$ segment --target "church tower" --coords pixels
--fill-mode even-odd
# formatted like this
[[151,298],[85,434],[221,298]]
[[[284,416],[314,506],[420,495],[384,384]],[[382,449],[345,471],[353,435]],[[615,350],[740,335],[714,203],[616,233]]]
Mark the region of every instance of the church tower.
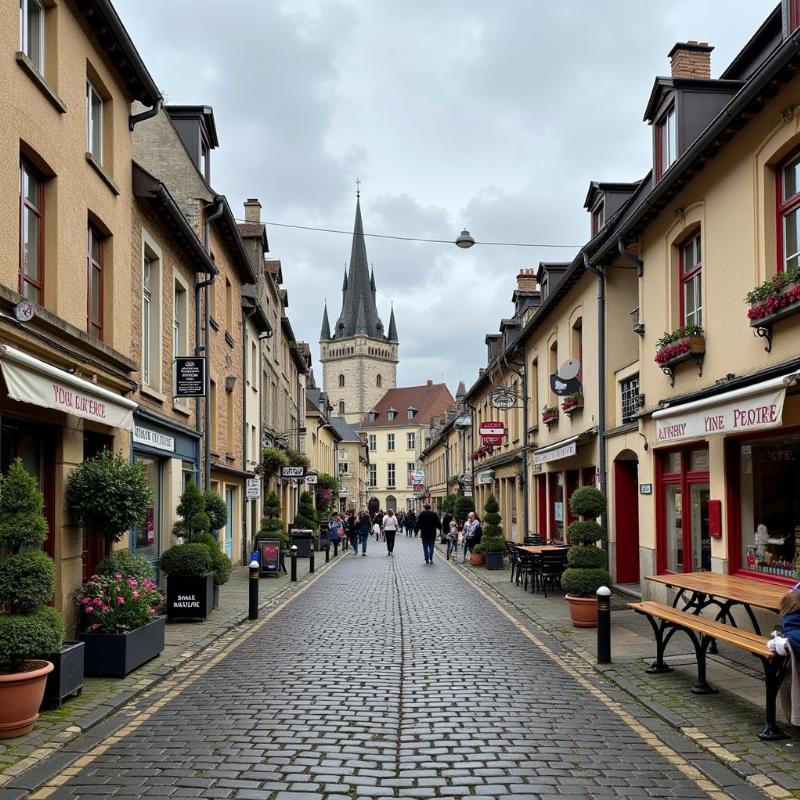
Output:
[[397,332],[394,313],[392,309],[387,333],[377,311],[374,272],[370,272],[365,245],[360,205],[360,192],[358,192],[349,269],[345,273],[342,288],[342,310],[332,330],[325,304],[320,339],[320,359],[323,370],[323,387],[333,406],[333,414],[344,418],[348,424],[358,425],[366,414],[378,403],[387,390],[396,388],[396,367],[399,360]]

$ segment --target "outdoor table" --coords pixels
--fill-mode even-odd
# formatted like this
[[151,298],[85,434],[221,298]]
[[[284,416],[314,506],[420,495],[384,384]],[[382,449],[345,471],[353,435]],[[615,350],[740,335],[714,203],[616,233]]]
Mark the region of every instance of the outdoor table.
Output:
[[545,552],[563,551],[569,548],[565,545],[517,545],[518,549],[534,555],[539,555]]
[[715,620],[729,622],[732,626],[737,627],[731,612],[732,606],[741,605],[750,619],[755,633],[762,634],[752,609],[754,606],[778,613],[781,601],[786,594],[788,588],[737,575],[726,575],[710,572],[691,572],[648,576],[647,580],[662,584],[679,590],[671,605],[676,608],[683,601],[682,609],[699,615],[707,606],[716,606],[719,610]]

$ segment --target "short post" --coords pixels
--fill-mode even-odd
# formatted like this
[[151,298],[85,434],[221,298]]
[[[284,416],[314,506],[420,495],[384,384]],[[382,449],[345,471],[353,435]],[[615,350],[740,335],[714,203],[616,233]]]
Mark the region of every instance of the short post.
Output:
[[602,586],[597,589],[596,595],[597,599],[597,664],[607,664],[611,663],[611,591],[607,586]]
[[334,556],[335,558],[338,554],[338,550],[339,542],[338,540],[334,540],[333,544],[334,550]]
[[314,544],[312,541],[312,545],[310,549],[309,564],[309,573],[313,574],[315,571],[315,555]]
[[297,545],[292,545],[290,548],[290,582],[297,582]]
[[249,609],[248,620],[257,620],[259,615],[258,605],[259,585],[259,576],[260,564],[258,560],[253,557],[249,564]]
[[325,548],[325,564],[329,563],[330,559],[330,546],[329,542],[327,542]]

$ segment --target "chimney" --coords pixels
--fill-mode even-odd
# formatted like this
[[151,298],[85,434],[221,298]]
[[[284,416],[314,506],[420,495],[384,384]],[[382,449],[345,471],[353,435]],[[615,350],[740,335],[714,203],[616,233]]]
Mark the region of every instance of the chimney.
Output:
[[667,56],[671,59],[671,71],[672,77],[710,79],[711,71],[710,54],[714,48],[707,43],[690,40],[684,43],[676,43]]
[[517,289],[520,291],[531,292],[536,290],[536,274],[534,269],[530,268],[522,268],[517,275]]
[[433,381],[432,379],[428,379],[426,383],[427,386],[431,386],[433,385]]
[[248,223],[260,223],[261,219],[261,210],[262,206],[257,198],[249,198],[244,202],[245,216],[245,221]]

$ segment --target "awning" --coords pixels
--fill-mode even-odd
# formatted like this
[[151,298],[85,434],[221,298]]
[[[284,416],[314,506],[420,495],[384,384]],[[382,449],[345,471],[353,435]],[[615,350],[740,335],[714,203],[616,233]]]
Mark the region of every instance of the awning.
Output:
[[778,427],[782,425],[782,414],[787,386],[797,383],[800,373],[791,374],[714,396],[657,411],[651,414],[657,425],[656,444],[660,445],[693,438],[702,438],[712,435],[725,435]]
[[9,397],[17,401],[71,414],[117,428],[133,430],[133,411],[138,407],[137,403],[33,357],[7,345],[0,345],[0,368],[6,383]]
[[577,435],[535,450],[533,454],[533,465],[543,464],[561,459],[570,457],[576,454],[579,436]]

